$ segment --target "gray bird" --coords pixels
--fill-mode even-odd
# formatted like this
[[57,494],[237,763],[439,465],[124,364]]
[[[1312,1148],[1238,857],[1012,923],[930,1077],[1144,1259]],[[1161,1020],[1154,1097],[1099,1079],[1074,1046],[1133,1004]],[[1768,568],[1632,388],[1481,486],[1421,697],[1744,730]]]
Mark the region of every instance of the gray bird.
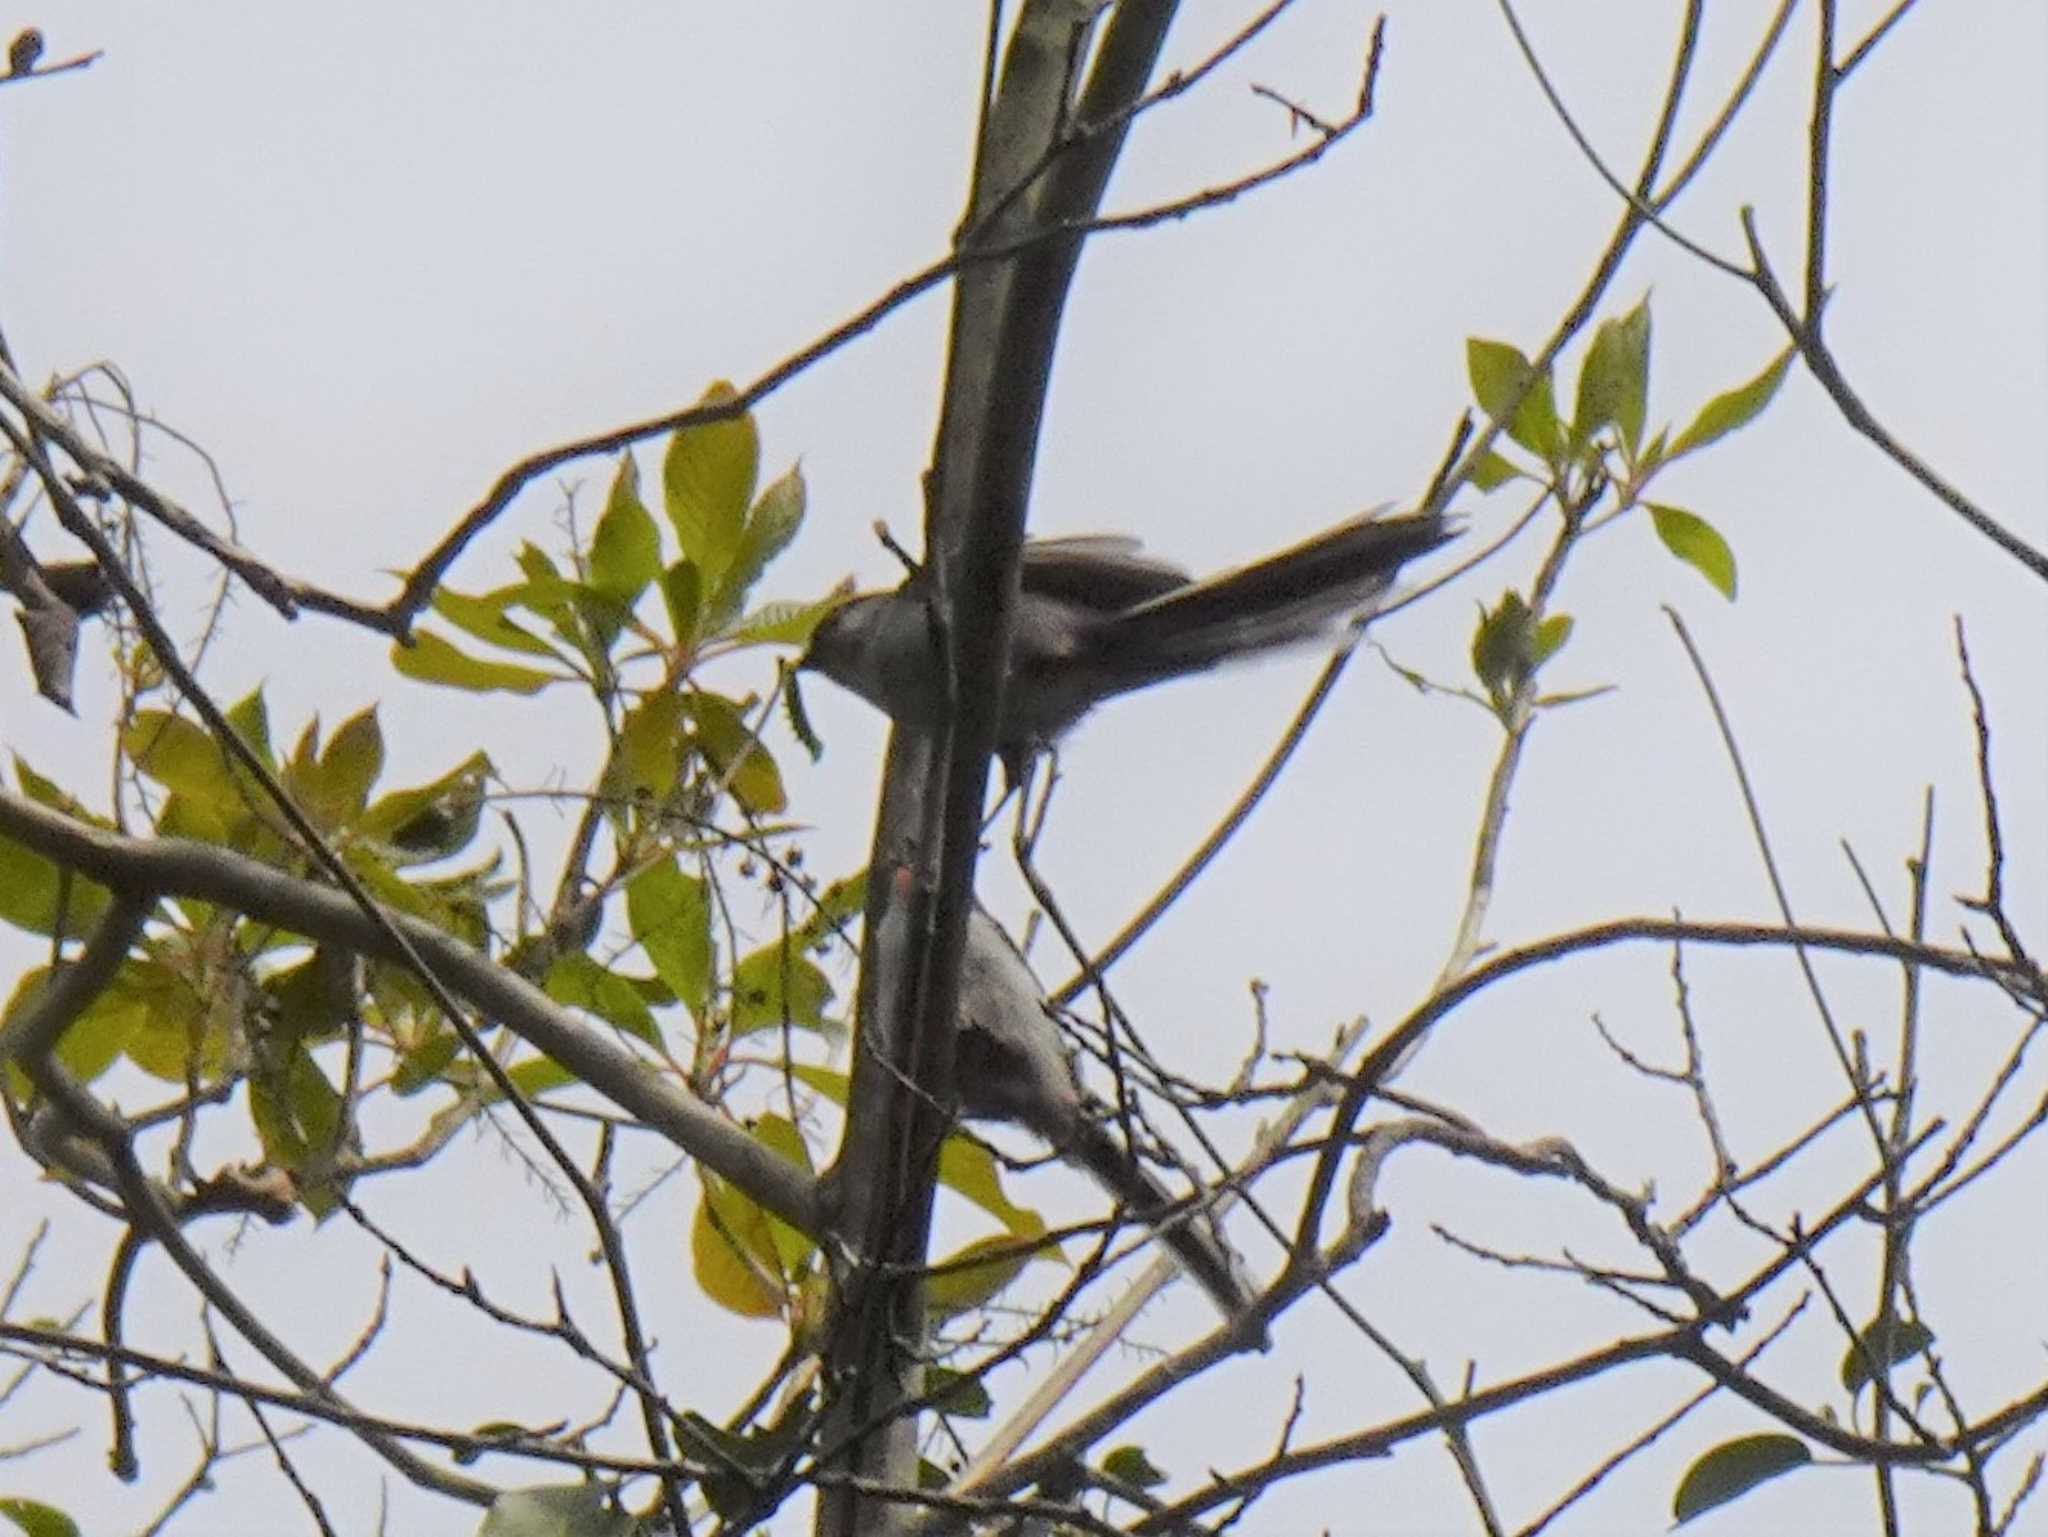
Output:
[[[1024,546],[998,753],[1014,782],[1034,752],[1048,748],[1089,710],[1106,699],[1231,660],[1319,638],[1369,614],[1389,589],[1403,563],[1447,541],[1455,531],[1439,513],[1353,519],[1261,561],[1197,581],[1177,567],[1144,555],[1134,539],[1100,536],[1031,541]],[[799,666],[823,673],[903,724],[928,729],[942,723],[946,695],[923,570],[893,591],[856,595],[821,621]]]
[[1255,1298],[1241,1262],[1227,1249],[1205,1214],[1181,1210],[1183,1203],[1110,1132],[1111,1112],[1081,1088],[1064,1038],[1027,961],[998,923],[977,906],[970,918],[960,986],[961,1031],[956,1044],[955,1083],[962,1116],[1019,1125],[1047,1142],[1065,1161],[1089,1174],[1137,1219],[1161,1221],[1161,1240],[1228,1318],[1242,1318]]

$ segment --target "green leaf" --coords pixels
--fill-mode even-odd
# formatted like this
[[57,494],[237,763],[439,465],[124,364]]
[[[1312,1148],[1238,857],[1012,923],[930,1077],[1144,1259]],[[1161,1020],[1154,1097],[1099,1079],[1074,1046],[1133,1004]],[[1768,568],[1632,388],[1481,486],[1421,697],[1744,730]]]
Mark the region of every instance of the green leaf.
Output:
[[192,1077],[203,1083],[217,1080],[228,1068],[239,1033],[233,991],[218,962],[209,955],[206,935],[176,935],[158,947],[160,954],[128,960],[120,971],[121,987],[140,1007],[122,1046],[130,1062],[161,1081],[183,1085]]
[[325,1216],[336,1207],[332,1173],[345,1129],[341,1096],[301,1041],[279,1048],[268,1042],[259,1048],[257,1067],[249,1073],[250,1113],[267,1161],[300,1177],[295,1184],[300,1200],[316,1218]]
[[733,560],[719,586],[713,628],[718,628],[742,607],[747,595],[773,559],[789,544],[801,527],[806,507],[806,488],[799,468],[794,467],[763,490],[749,513]]
[[1467,478],[1470,483],[1482,492],[1489,492],[1521,476],[1521,472],[1509,461],[1492,449],[1488,449],[1480,457]]
[[[745,1318],[779,1316],[794,1299],[796,1272],[816,1250],[813,1241],[768,1212],[723,1179],[700,1167],[699,1174],[703,1193],[693,1222],[691,1238],[693,1273],[711,1301]],[[781,1117],[767,1116],[752,1129],[755,1138],[808,1170],[808,1152],[795,1128]]]
[[662,590],[675,642],[679,646],[687,646],[697,638],[702,604],[702,580],[697,567],[686,558],[669,566],[662,574]]
[[706,883],[683,872],[672,855],[640,871],[626,885],[626,906],[629,930],[663,981],[696,1019],[702,1021],[709,998],[714,955]]
[[1697,569],[1728,601],[1736,597],[1737,579],[1735,559],[1727,542],[1711,524],[1691,513],[1675,507],[1652,503],[1648,505],[1658,537],[1674,556]]
[[636,461],[629,450],[621,456],[619,469],[593,535],[590,552],[591,582],[628,611],[661,572],[659,529],[640,499]]
[[[672,436],[663,467],[664,504],[684,555],[696,564],[709,591],[718,593],[737,555],[758,472],[758,436],[750,414],[742,414],[726,420],[680,429]],[[731,385],[721,380],[710,387],[698,404],[715,406],[736,398]]]
[[1142,1448],[1135,1445],[1125,1445],[1112,1450],[1102,1460],[1103,1471],[1122,1482],[1140,1488],[1151,1488],[1166,1483],[1168,1475],[1153,1465]]
[[628,980],[612,972],[585,952],[571,949],[558,957],[548,971],[544,991],[558,1002],[587,1010],[628,1034],[659,1047],[661,1032],[644,1000]]
[[813,910],[792,932],[793,941],[806,950],[814,950],[831,939],[844,938],[843,928],[863,910],[867,885],[866,870],[861,870],[833,882],[813,895]]
[[[1476,401],[1489,416],[1502,423],[1510,438],[1551,465],[1557,462],[1563,449],[1563,433],[1557,414],[1552,383],[1547,371],[1539,376],[1519,350],[1506,343],[1470,338],[1467,343],[1468,374]],[[1512,414],[1508,414],[1509,405],[1516,402]]]
[[447,774],[429,784],[386,794],[369,806],[358,823],[360,833],[399,852],[401,865],[447,858],[468,845],[477,832],[487,776],[493,771],[489,757],[480,750]]
[[1671,445],[1667,458],[1671,460],[1706,446],[1745,425],[1763,411],[1781,386],[1795,354],[1795,349],[1789,345],[1760,375],[1735,389],[1713,398]]
[[798,671],[792,668],[782,670],[781,686],[785,720],[798,742],[805,750],[814,764],[823,758],[824,746],[811,722],[803,700]]
[[505,609],[531,592],[531,583],[518,583],[478,596],[465,595],[445,587],[437,587],[432,602],[433,609],[468,634],[502,648],[553,659],[557,654],[554,647],[508,617]]
[[[142,1021],[143,1006],[121,989],[118,971],[114,982],[100,992],[64,1029],[54,1048],[54,1058],[76,1078],[88,1082],[98,1078],[119,1058],[132,1034]],[[50,967],[38,966],[22,974],[0,1015],[0,1024],[12,1019],[40,995],[51,977]]]
[[1579,375],[1576,409],[1570,435],[1574,451],[1590,443],[1601,428],[1611,424],[1619,428],[1631,457],[1639,447],[1645,418],[1651,321],[1647,297],[1625,316],[1600,323]]
[[417,630],[410,645],[394,641],[390,661],[397,672],[414,680],[478,692],[504,691],[528,696],[564,678],[564,674],[473,657],[458,649],[444,637],[431,630]]
[[[453,1030],[443,1029],[432,1032],[402,1056],[391,1080],[394,1092],[403,1098],[439,1081],[461,1050],[460,1039]],[[516,1079],[518,1067],[511,1070]],[[542,1059],[549,1066],[555,1065]]]
[[588,1483],[506,1491],[494,1498],[477,1537],[631,1537],[636,1525],[629,1515],[608,1505],[598,1484]]
[[1673,1510],[1676,1524],[1681,1524],[1746,1493],[1769,1480],[1811,1462],[1812,1452],[1797,1437],[1769,1432],[1729,1441],[1700,1457],[1686,1473],[1675,1496]]
[[39,774],[17,752],[13,759],[18,784],[23,794],[36,803],[93,826],[110,828],[114,825],[111,821],[92,812],[55,782]]
[[266,707],[259,688],[225,711],[224,716],[232,730],[266,767],[274,767]]
[[734,1036],[789,1026],[825,1034],[836,1033],[838,1026],[823,1013],[835,993],[827,976],[802,954],[802,946],[777,939],[747,955],[735,964],[732,977],[731,1029]]
[[992,1413],[994,1402],[979,1378],[934,1363],[925,1369],[924,1390],[938,1411],[951,1417],[979,1420],[988,1418]]
[[1934,1343],[1935,1336],[1931,1328],[1919,1320],[1890,1317],[1879,1319],[1866,1327],[1845,1353],[1840,1372],[1843,1387],[1853,1396],[1874,1381],[1877,1371],[1889,1372],[1891,1367],[1917,1356]]
[[1534,642],[1534,616],[1518,592],[1510,588],[1491,612],[1483,609],[1471,645],[1471,660],[1475,675],[1499,707],[1529,674]]
[[0,1516],[6,1517],[28,1537],[81,1537],[80,1528],[67,1514],[49,1505],[20,1497],[0,1497]]
[[736,802],[751,815],[771,815],[786,810],[787,798],[776,762],[747,725],[737,703],[723,696],[694,690],[684,696],[684,709],[694,726],[693,743],[704,756],[716,776],[727,785]]
[[993,1154],[985,1145],[961,1133],[950,1134],[941,1146],[938,1180],[998,1220],[1012,1237],[1030,1240],[1043,1236],[1049,1228],[1039,1212],[1012,1203],[1001,1187],[1000,1172]]
[[1539,668],[1560,650],[1568,640],[1574,628],[1574,622],[1569,615],[1553,614],[1535,625],[1530,651],[1530,671]]
[[321,753],[313,773],[302,776],[302,789],[312,810],[328,827],[352,822],[365,807],[369,790],[383,770],[384,746],[375,706],[348,719],[337,729]]
[[626,800],[643,795],[662,801],[675,788],[681,769],[683,701],[673,689],[648,695],[628,713],[622,723],[607,783],[611,793]]
[[846,1105],[850,1086],[848,1075],[840,1071],[808,1063],[794,1062],[789,1065],[789,1073],[842,1108]]
[[122,733],[122,748],[135,767],[149,778],[220,817],[238,818],[247,814],[247,804],[219,744],[203,726],[164,710],[138,710]]
[[[953,1316],[985,1305],[1008,1286],[1031,1260],[1040,1256],[1037,1250],[1004,1233],[973,1240],[937,1262],[925,1285],[925,1301],[929,1310],[943,1316]],[[1054,1245],[1043,1246],[1056,1251]]]
[[800,646],[806,644],[819,623],[844,602],[844,594],[836,592],[823,599],[811,601],[781,600],[765,603],[722,633],[721,639],[733,645],[770,644]]
[[552,1059],[542,1055],[523,1060],[507,1070],[507,1077],[520,1093],[530,1099],[539,1097],[549,1090],[566,1086],[580,1081],[573,1072]]
[[89,931],[104,913],[111,899],[107,889],[59,867],[53,862],[15,842],[0,837],[0,920],[34,934],[77,936]]
[[[755,1139],[808,1172],[814,1172],[809,1149],[799,1129],[787,1118],[773,1112],[765,1112],[748,1128]],[[818,1249],[816,1240],[771,1213],[768,1220],[769,1232],[784,1274],[795,1275]]]

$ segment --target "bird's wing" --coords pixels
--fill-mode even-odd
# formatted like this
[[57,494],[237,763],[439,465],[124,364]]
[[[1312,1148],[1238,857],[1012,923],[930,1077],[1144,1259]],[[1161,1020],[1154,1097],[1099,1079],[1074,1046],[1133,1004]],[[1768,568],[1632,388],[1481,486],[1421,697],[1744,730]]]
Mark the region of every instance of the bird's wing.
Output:
[[1181,568],[1144,553],[1138,541],[1124,536],[1088,535],[1026,541],[1020,569],[1020,588],[1026,594],[1062,601],[1096,613],[1118,613],[1187,586],[1192,578]]

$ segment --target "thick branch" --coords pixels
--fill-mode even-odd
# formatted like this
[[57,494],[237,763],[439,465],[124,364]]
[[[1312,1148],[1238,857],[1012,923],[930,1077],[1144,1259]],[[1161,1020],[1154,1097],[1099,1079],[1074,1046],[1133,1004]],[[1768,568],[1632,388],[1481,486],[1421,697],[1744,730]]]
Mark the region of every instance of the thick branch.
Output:
[[[820,1226],[814,1181],[800,1169],[670,1083],[533,986],[457,939],[411,916],[384,908],[382,917],[457,995],[531,1043],[623,1109],[793,1224],[815,1234]],[[181,839],[137,839],[77,822],[12,792],[0,791],[0,832],[45,857],[116,892],[194,897],[228,907],[291,932],[387,961],[402,961],[399,945],[344,895],[217,846]]]

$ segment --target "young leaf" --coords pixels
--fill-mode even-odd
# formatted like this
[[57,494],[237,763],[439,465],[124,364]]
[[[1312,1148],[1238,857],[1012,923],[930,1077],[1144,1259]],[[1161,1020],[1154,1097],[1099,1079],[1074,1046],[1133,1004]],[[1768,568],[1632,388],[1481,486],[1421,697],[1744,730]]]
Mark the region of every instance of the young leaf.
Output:
[[[1551,379],[1547,371],[1539,376],[1518,349],[1504,343],[1470,337],[1467,343],[1468,373],[1476,401],[1488,415],[1501,423],[1511,439],[1549,463],[1556,463],[1562,449],[1562,429],[1558,419]],[[1509,405],[1516,402],[1511,416],[1507,414]]]
[[422,629],[415,632],[412,645],[394,641],[391,651],[392,666],[399,674],[419,681],[479,692],[501,691],[530,695],[564,678],[564,674],[470,657],[436,632]]
[[1649,507],[1657,535],[1674,556],[1697,569],[1728,601],[1736,597],[1737,579],[1735,559],[1727,542],[1713,526],[1697,516],[1676,507],[1652,503]]
[[800,468],[794,467],[763,490],[748,515],[734,558],[720,584],[713,626],[718,627],[741,609],[747,596],[772,559],[786,547],[801,527],[806,507],[806,491]]
[[704,881],[683,873],[673,855],[651,865],[634,876],[625,886],[628,927],[658,974],[695,1019],[702,1021],[708,1001],[714,956],[709,905]]
[[1571,432],[1571,445],[1575,450],[1589,444],[1601,428],[1610,424],[1617,426],[1632,456],[1640,445],[1646,412],[1648,359],[1651,328],[1647,297],[1624,317],[1604,321],[1597,329],[1579,376],[1577,400]]
[[1675,1496],[1673,1509],[1675,1524],[1681,1524],[1746,1493],[1769,1480],[1811,1462],[1813,1454],[1799,1438],[1782,1434],[1757,1434],[1727,1442],[1700,1457],[1686,1473]]
[[506,609],[530,593],[531,583],[516,583],[479,596],[465,595],[445,587],[437,588],[431,603],[434,610],[469,635],[494,645],[532,655],[553,658],[557,654],[552,646],[509,618]]
[[1529,662],[1531,672],[1539,668],[1560,650],[1570,637],[1574,627],[1574,621],[1569,615],[1553,614],[1536,625],[1532,637]]
[[604,510],[593,533],[589,558],[592,584],[610,596],[628,613],[645,589],[660,573],[660,539],[657,525],[640,500],[637,467],[630,450],[623,454]]
[[[738,551],[758,472],[759,441],[751,415],[744,414],[722,421],[679,429],[672,437],[663,463],[664,504],[684,555],[696,564],[709,591],[717,592]],[[699,404],[711,407],[734,399],[735,392],[729,384],[720,380],[706,391]]]
[[1672,444],[1666,457],[1672,460],[1709,444],[1747,424],[1767,406],[1783,382],[1796,350],[1789,346],[1758,376],[1739,387],[1712,399]]
[[722,638],[733,645],[755,644],[804,645],[823,618],[842,605],[844,594],[837,591],[823,599],[808,602],[785,600],[765,603],[725,632]]

